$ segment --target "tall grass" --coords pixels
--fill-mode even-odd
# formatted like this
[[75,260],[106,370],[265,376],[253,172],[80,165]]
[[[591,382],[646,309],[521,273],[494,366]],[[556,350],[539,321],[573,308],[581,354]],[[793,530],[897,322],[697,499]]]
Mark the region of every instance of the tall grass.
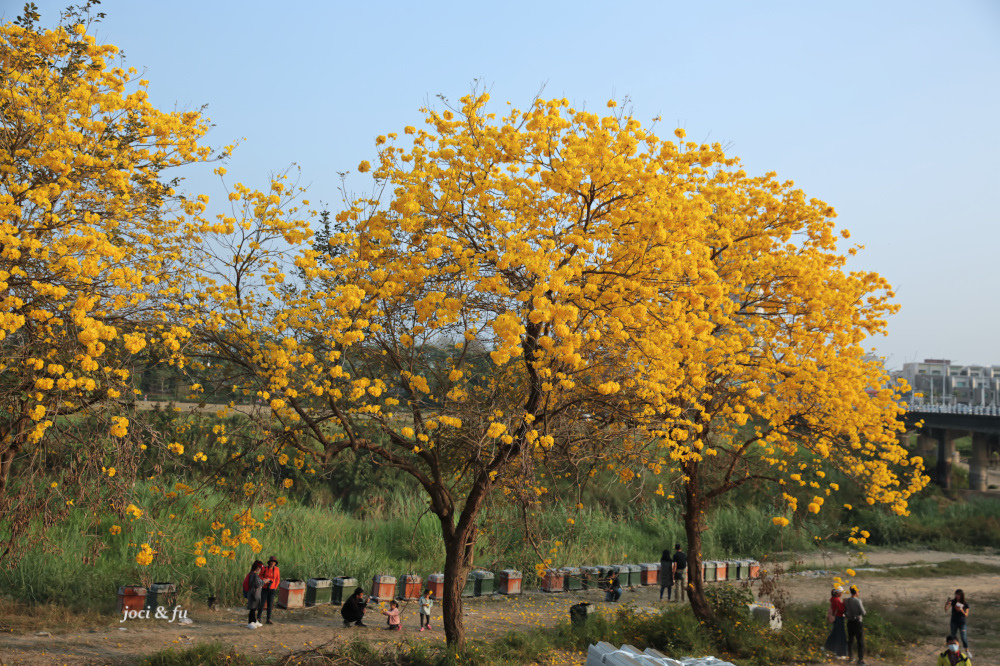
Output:
[[[272,518],[255,535],[263,547],[259,554],[242,545],[234,562],[210,556],[207,568],[195,567],[194,543],[210,532],[211,517],[224,512],[221,496],[201,496],[199,507],[183,502],[150,510],[142,520],[124,523],[110,516],[78,512],[46,533],[46,540],[12,569],[0,569],[0,590],[11,600],[33,604],[53,603],[79,610],[111,611],[119,585],[173,581],[188,603],[214,596],[224,605],[242,604],[241,582],[252,561],[277,555],[284,578],[352,576],[364,584],[376,574],[431,573],[443,570],[444,558],[440,525],[420,493],[402,484],[387,484],[345,501],[318,493],[275,509]],[[476,565],[493,570],[512,568],[523,571],[530,587],[535,564],[555,546],[555,566],[656,562],[662,551],[686,540],[678,505],[656,497],[636,497],[610,486],[602,491],[594,490],[580,512],[553,501],[536,510],[530,534],[515,508],[501,504],[487,506],[480,520],[482,532],[477,542]],[[722,506],[705,518],[710,529],[703,533],[702,555],[706,559],[762,557],[778,551],[805,551],[813,547],[812,534],[844,534],[853,524],[871,532],[871,545],[901,546],[910,543],[946,549],[1000,546],[1000,503],[979,497],[960,502],[931,492],[911,501],[911,515],[903,518],[869,508],[840,513],[833,510],[811,518],[804,529],[776,528],[771,519],[775,512],[770,498],[761,495]],[[149,543],[159,552],[151,567],[138,566],[134,558],[141,543]],[[108,533],[112,524],[120,524],[124,532],[113,537]]]

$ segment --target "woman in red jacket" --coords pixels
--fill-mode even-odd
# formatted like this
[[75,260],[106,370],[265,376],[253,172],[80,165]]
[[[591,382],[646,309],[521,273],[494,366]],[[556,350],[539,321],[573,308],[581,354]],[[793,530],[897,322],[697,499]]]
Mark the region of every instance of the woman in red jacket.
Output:
[[280,571],[278,567],[278,560],[273,554],[268,560],[267,565],[263,567],[260,575],[264,583],[261,610],[266,604],[266,624],[272,624],[271,618],[273,602],[280,584]]

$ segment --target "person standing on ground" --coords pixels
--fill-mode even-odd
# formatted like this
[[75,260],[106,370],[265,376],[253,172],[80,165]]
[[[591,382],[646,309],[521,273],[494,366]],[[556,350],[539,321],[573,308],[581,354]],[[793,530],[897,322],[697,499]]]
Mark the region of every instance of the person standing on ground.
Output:
[[955,636],[949,635],[946,639],[946,650],[939,655],[937,662],[937,666],[971,666],[972,662],[970,656],[960,650],[959,641]]
[[967,633],[967,619],[969,612],[969,607],[962,589],[955,590],[954,597],[948,600],[945,605],[945,610],[951,610],[950,634],[960,639],[963,649],[968,650]]
[[266,606],[266,624],[273,624],[271,620],[273,604],[280,584],[280,572],[276,556],[272,555],[268,560],[268,564],[262,568],[261,577],[264,582],[264,587],[262,593],[262,597],[261,612]]
[[684,579],[687,567],[687,555],[682,551],[681,544],[677,543],[675,546],[675,552],[672,559],[673,565],[673,571],[675,583],[678,587],[678,601],[683,601],[685,593],[685,584]]
[[249,612],[247,629],[255,629],[263,626],[259,621],[259,610],[261,607],[261,596],[264,583],[259,574],[263,566],[262,562],[258,560],[254,562],[245,584],[247,592],[247,607]]
[[368,626],[363,623],[363,616],[365,612],[367,604],[364,598],[364,593],[363,588],[357,587],[353,595],[344,602],[341,611],[345,627],[349,627],[353,623],[357,626]]
[[662,602],[664,590],[667,590],[667,600],[670,601],[672,596],[672,589],[674,577],[673,567],[674,563],[670,554],[669,549],[665,549],[661,556],[659,573],[660,599]]
[[852,585],[850,589],[851,595],[844,603],[846,620],[848,660],[851,658],[853,644],[857,642],[857,662],[859,666],[864,666],[864,636],[863,617],[866,612],[857,586]]
[[838,587],[831,590],[830,607],[827,618],[828,622],[831,626],[831,632],[824,646],[824,650],[841,659],[846,659],[848,654],[847,637],[845,623],[846,608],[842,599],[842,588]]
[[419,600],[420,631],[431,630],[430,619],[431,609],[433,605],[432,592],[431,588],[426,588]]

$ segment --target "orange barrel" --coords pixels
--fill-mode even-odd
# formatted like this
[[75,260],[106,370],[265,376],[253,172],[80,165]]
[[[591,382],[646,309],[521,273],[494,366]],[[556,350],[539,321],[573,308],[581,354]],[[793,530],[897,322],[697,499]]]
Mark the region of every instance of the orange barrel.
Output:
[[400,594],[404,600],[417,600],[421,595],[422,587],[422,579],[419,575],[411,574],[405,574],[400,577],[399,582]]
[[396,584],[396,577],[385,575],[377,575],[373,577],[372,584],[371,598],[375,601],[388,601],[394,599]]
[[291,609],[304,607],[306,584],[304,581],[293,579],[282,579],[279,585],[277,601],[277,605],[282,608]]
[[126,585],[120,587],[118,591],[118,599],[116,607],[116,613],[121,613],[129,610],[142,611],[145,607],[145,600],[147,591],[144,587],[137,585]]
[[660,567],[660,563],[645,563],[638,565],[640,566],[641,574],[640,581],[642,585],[657,585]]
[[542,591],[552,593],[564,592],[564,576],[562,572],[552,569],[547,569],[544,574],[541,587]]
[[750,579],[758,579],[760,576],[760,565],[758,561],[754,560],[749,560],[749,565]]
[[715,580],[721,582],[727,580],[727,575],[728,561],[715,561],[716,567],[716,576]]
[[521,594],[522,590],[522,581],[523,577],[521,571],[511,570],[503,570],[499,572],[498,585],[498,590],[499,594],[512,596]]
[[427,579],[427,585],[432,591],[432,598],[439,600],[443,599],[444,595],[444,575],[441,573],[431,573]]

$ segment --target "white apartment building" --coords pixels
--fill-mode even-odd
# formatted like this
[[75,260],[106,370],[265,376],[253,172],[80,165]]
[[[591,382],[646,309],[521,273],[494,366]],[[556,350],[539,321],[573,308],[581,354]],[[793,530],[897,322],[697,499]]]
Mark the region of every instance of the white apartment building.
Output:
[[905,363],[901,372],[893,373],[906,379],[915,394],[908,401],[912,404],[928,403],[960,404],[976,406],[1000,406],[1000,365],[966,365],[954,364],[948,359],[926,359],[922,362]]

